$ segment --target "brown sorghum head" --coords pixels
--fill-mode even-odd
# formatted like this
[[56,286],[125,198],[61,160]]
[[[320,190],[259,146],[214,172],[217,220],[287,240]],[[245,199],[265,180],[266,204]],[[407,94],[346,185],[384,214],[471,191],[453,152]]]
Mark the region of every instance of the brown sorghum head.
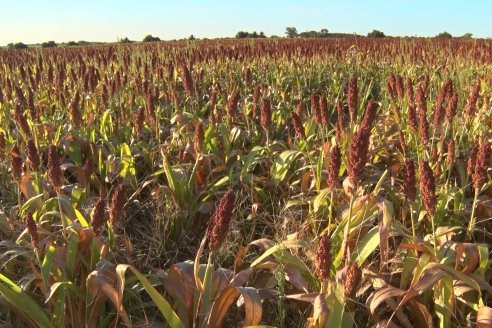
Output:
[[336,135],[337,142],[342,145],[343,140],[343,136],[345,129],[346,124],[344,111],[342,103],[339,99],[336,104],[337,112]]
[[320,102],[319,107],[321,118],[322,125],[325,127],[328,127],[329,121],[329,117],[327,100],[326,97],[322,96],[321,98],[320,96]]
[[315,94],[312,94],[310,98],[311,106],[311,114],[314,118],[316,123],[319,125],[323,124],[322,123],[322,119],[319,104],[319,96]]
[[75,94],[74,99],[73,99],[70,107],[71,111],[72,121],[75,127],[78,127],[82,125],[82,117],[79,109],[80,103],[80,95],[78,91]]
[[399,139],[400,147],[399,147],[402,152],[405,152],[407,147],[404,135],[402,131],[400,129],[399,131]]
[[405,92],[407,99],[409,103],[413,103],[414,101],[414,92],[413,83],[411,79],[412,78],[407,78],[406,84],[405,87]]
[[57,149],[55,145],[50,145],[49,149],[48,158],[48,167],[47,171],[49,180],[55,189],[59,189],[63,183],[63,173],[60,167],[60,164]]
[[466,106],[466,115],[469,116],[473,116],[475,113],[477,109],[477,102],[479,97],[480,89],[480,82],[477,82],[468,98]]
[[194,138],[194,150],[196,154],[196,155],[203,154],[204,150],[204,131],[203,122],[202,124],[201,122],[196,125],[195,129]]
[[396,88],[398,99],[399,101],[403,101],[404,97],[404,85],[402,77],[400,75],[396,75]]
[[152,124],[155,124],[156,122],[156,118],[155,107],[154,98],[153,94],[149,92],[146,96],[146,115]]
[[134,126],[136,135],[139,136],[142,132],[145,120],[145,109],[142,107],[140,107],[138,111],[134,113],[133,112],[134,118]]
[[306,139],[305,129],[299,116],[298,116],[295,111],[291,112],[291,120],[295,131],[298,137],[304,140]]
[[272,123],[272,114],[270,101],[266,98],[263,98],[262,102],[261,115],[261,126],[267,131],[271,129]]
[[477,192],[482,188],[484,184],[488,182],[488,177],[487,170],[489,166],[491,151],[490,143],[487,141],[482,141],[482,143],[480,144],[474,170],[473,177],[474,187]]
[[443,117],[444,112],[443,109],[443,105],[447,95],[448,91],[448,83],[444,84],[440,91],[439,95],[436,102],[436,106],[434,112],[433,123],[433,127],[434,131],[438,131]]
[[403,185],[404,193],[406,200],[410,203],[414,202],[416,197],[416,184],[415,165],[413,160],[409,158],[405,160],[405,166],[404,187]]
[[349,82],[348,89],[347,102],[351,120],[353,123],[356,119],[356,118],[358,110],[358,93],[357,76],[353,75]]
[[371,129],[373,123],[376,116],[376,113],[378,106],[377,102],[370,100],[367,105],[366,108],[361,126],[362,129]]
[[346,277],[344,287],[344,295],[345,299],[351,300],[355,299],[357,290],[362,278],[362,271],[358,265],[356,264],[358,263],[352,263],[347,269],[346,273]]
[[448,100],[448,104],[446,110],[445,118],[446,122],[450,123],[452,121],[456,114],[457,110],[458,100],[457,96],[457,92],[452,92],[451,98]]
[[190,72],[187,66],[183,64],[182,69],[182,76],[183,84],[185,91],[188,95],[189,96],[193,96],[194,94],[194,90],[192,77]]
[[40,164],[40,157],[38,151],[38,150],[33,139],[30,139],[27,144],[27,156],[32,170],[35,171],[39,168]]
[[341,163],[341,153],[340,149],[337,145],[333,145],[330,151],[330,161],[328,167],[328,188],[332,189],[336,188],[339,184],[339,174]]
[[395,77],[393,73],[391,73],[387,81],[387,87],[386,85],[387,93],[388,95],[391,100],[396,101],[397,97],[396,90],[396,81]]
[[413,132],[417,132],[418,130],[418,126],[417,115],[416,111],[415,106],[413,103],[409,103],[408,110],[408,122]]
[[237,108],[238,103],[240,98],[239,92],[236,90],[234,90],[234,91],[230,98],[226,110],[227,108],[227,113],[229,117],[229,119],[232,119],[235,115]]
[[209,247],[211,251],[215,251],[219,249],[224,241],[228,232],[230,223],[232,216],[234,208],[235,199],[235,195],[233,191],[229,191],[222,197],[216,210],[210,221],[208,229],[209,239]]
[[437,202],[435,182],[434,174],[427,161],[420,162],[419,171],[420,179],[421,193],[423,198],[424,204],[429,214],[429,215],[433,216],[435,213]]
[[299,100],[298,104],[295,111],[298,117],[301,119],[304,117],[304,113],[305,107],[304,102],[301,100]]
[[29,234],[31,239],[32,246],[37,249],[38,247],[39,249],[39,237],[38,235],[36,222],[34,220],[31,212],[27,211],[25,218],[25,223]]
[[31,131],[29,125],[25,116],[21,111],[17,110],[16,109],[14,116],[15,120],[18,124],[21,129],[22,132],[27,136],[31,136]]
[[417,89],[417,112],[419,121],[418,130],[421,142],[425,147],[429,142],[429,127],[427,119],[427,106],[425,93],[423,85]]
[[330,273],[332,264],[331,243],[330,237],[327,233],[321,237],[318,247],[316,255],[316,272],[320,280],[326,280],[330,278]]
[[370,129],[360,129],[354,136],[350,147],[348,172],[349,176],[349,180],[353,188],[357,187],[361,181],[363,176],[363,171],[368,159],[368,153],[370,133]]
[[451,139],[448,144],[447,161],[447,163],[450,169],[454,166],[456,158],[456,144],[454,139]]
[[89,180],[90,178],[94,172],[94,163],[92,159],[93,158],[88,158],[84,166],[83,171],[86,179]]
[[14,146],[11,152],[11,171],[13,176],[15,180],[19,182],[21,180],[22,176],[22,169],[23,163],[20,152],[19,148],[16,146]]
[[120,184],[115,190],[111,200],[110,209],[109,219],[110,225],[114,228],[117,222],[120,221],[123,216],[125,203],[126,203],[126,185]]
[[99,198],[91,212],[91,223],[92,229],[95,235],[97,235],[100,233],[101,229],[104,224],[106,220],[105,215],[105,203],[103,198]]

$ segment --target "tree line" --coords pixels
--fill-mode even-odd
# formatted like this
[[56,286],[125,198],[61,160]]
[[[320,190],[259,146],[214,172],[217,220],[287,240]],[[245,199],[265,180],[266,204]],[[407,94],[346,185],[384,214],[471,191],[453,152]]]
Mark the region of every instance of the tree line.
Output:
[[[286,27],[285,32],[285,36],[288,38],[317,38],[340,37],[352,37],[357,34],[341,33],[333,33],[328,31],[328,29],[324,28],[319,31],[310,30],[310,31],[298,32],[296,27]],[[93,44],[93,42],[81,41],[71,41],[64,43],[58,44],[54,41],[48,41],[40,44],[40,48],[54,48],[59,46],[59,45],[72,47],[75,46],[83,46]],[[254,32],[238,31],[235,36],[236,39],[253,39],[268,38],[261,30],[258,34],[255,30]],[[26,49],[30,47],[26,44],[21,42],[9,43],[6,48],[13,49]],[[368,33],[366,37],[375,38],[382,38],[386,37],[384,32],[375,29]],[[142,40],[142,42],[160,42],[161,38],[148,34]],[[448,32],[442,32],[435,36],[435,38],[444,39],[450,39],[454,37]],[[123,38],[118,38],[117,43],[132,43],[136,41],[130,40],[127,36]],[[457,37],[460,38],[469,39],[473,38],[473,33],[465,33],[464,35]],[[195,40],[195,38],[192,34],[187,40]],[[272,38],[279,38],[275,34],[269,37]]]

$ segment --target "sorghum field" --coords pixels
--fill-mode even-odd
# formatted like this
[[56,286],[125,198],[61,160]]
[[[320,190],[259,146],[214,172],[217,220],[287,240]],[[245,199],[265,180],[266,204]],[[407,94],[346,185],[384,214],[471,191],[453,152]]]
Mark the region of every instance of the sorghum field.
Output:
[[319,40],[205,41],[0,51],[0,326],[6,327],[379,327],[492,327],[492,274],[490,254],[492,243],[492,190],[490,181],[492,126],[492,40],[391,39],[348,38]]

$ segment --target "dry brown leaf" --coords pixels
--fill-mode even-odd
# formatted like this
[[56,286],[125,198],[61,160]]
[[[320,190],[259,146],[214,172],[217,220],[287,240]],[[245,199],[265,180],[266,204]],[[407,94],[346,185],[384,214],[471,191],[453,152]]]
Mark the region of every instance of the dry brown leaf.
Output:
[[328,311],[329,313],[326,297],[324,294],[319,294],[315,299],[313,305],[313,318],[315,323],[315,327],[326,327],[328,320]]
[[387,300],[388,298],[399,297],[405,294],[406,292],[390,285],[387,285],[373,292],[368,298],[366,303],[370,310],[371,315],[375,316],[377,307],[383,302]]
[[479,266],[480,262],[480,257],[478,248],[475,244],[467,243],[461,243],[456,246],[456,269],[463,267],[462,271],[465,273],[471,273]]
[[479,328],[492,328],[492,308],[484,306],[479,309],[477,316],[477,324]]

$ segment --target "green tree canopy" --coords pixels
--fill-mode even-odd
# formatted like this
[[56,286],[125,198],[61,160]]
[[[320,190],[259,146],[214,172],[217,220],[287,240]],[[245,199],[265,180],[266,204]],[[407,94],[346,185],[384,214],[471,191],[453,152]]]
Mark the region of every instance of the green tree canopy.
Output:
[[17,42],[19,43],[9,43],[7,46],[8,49],[28,49],[28,46],[25,44],[21,42]]
[[146,42],[157,42],[161,41],[159,37],[153,37],[153,36],[149,34],[150,35],[145,36],[143,40],[141,41]]
[[56,45],[55,41],[46,41],[48,42],[43,42],[41,45],[42,48],[53,48],[57,47],[57,43]]
[[445,31],[445,32],[440,33],[435,37],[438,38],[443,38],[448,39],[452,38],[452,35],[449,33]]
[[250,32],[240,31],[236,34],[235,38],[241,39],[244,38],[264,38],[266,37],[264,33],[265,32],[260,32],[259,34],[255,31],[251,33]]
[[368,33],[367,36],[367,37],[378,38],[384,38],[385,36],[386,35],[382,32],[378,30],[376,30],[374,29],[373,31]]
[[294,38],[298,36],[298,33],[296,27],[286,27],[286,29],[285,34],[290,38]]
[[127,37],[123,37],[125,38],[118,39],[118,43],[131,43],[134,42]]

